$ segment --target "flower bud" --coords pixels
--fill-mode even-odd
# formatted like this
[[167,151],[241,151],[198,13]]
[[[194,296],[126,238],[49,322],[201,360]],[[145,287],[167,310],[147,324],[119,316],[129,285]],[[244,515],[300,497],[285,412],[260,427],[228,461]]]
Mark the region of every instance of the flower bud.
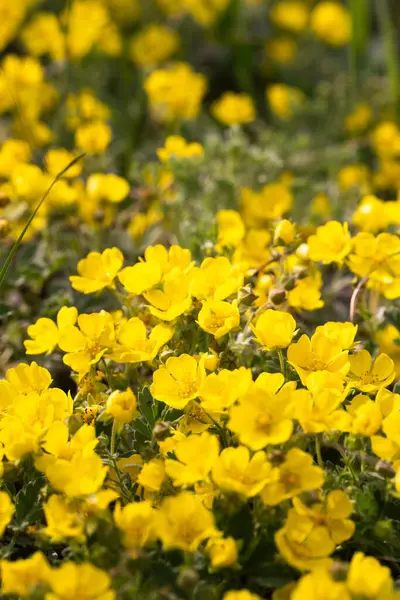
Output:
[[9,195],[2,190],[0,190],[0,208],[4,208],[5,207],[10,203],[10,199]]
[[269,299],[273,305],[278,306],[282,304],[286,301],[286,294],[285,290],[276,289],[272,289],[269,294]]
[[291,278],[284,284],[284,288],[286,291],[290,291],[294,289],[296,284],[295,285],[295,280],[292,278]]
[[159,441],[163,441],[168,437],[170,436],[170,423],[165,421],[158,421],[154,426],[152,433],[154,438]]
[[396,474],[390,462],[385,460],[380,460],[376,463],[375,468],[375,470],[381,475],[388,477],[392,477]]
[[129,387],[126,391],[114,391],[107,400],[107,412],[113,416],[115,420],[121,423],[128,423],[132,421],[134,417],[138,415],[137,408],[137,402],[136,397]]
[[308,244],[304,243],[297,248],[296,252],[296,256],[301,260],[308,260],[308,256],[309,252]]
[[10,233],[11,227],[9,221],[2,217],[0,217],[0,239],[3,238],[8,237],[6,236]]
[[392,522],[388,520],[380,520],[375,523],[373,530],[374,535],[379,538],[383,540],[387,541],[388,539],[391,535],[393,531],[392,524]]
[[338,562],[334,562],[332,566],[330,567],[329,571],[332,577],[335,581],[345,581],[347,577],[348,567],[346,563],[341,562],[337,561]]
[[177,583],[178,587],[184,590],[189,591],[193,589],[197,584],[199,580],[199,576],[195,570],[190,568],[184,568],[179,574],[177,579]]

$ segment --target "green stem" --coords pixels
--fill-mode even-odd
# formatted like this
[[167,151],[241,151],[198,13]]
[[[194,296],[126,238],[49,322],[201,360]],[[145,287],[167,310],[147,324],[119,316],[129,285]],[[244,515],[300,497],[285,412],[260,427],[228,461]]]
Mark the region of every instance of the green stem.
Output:
[[400,76],[399,61],[397,45],[397,37],[395,28],[391,16],[389,4],[388,0],[376,0],[377,10],[383,37],[386,59],[386,63],[390,84],[392,96],[392,100],[396,113],[396,118],[400,120]]
[[49,195],[53,188],[59,180],[61,180],[65,173],[73,166],[85,156],[85,154],[81,154],[75,158],[56,176],[38,204],[35,209],[31,214],[26,224],[17,240],[14,243],[7,257],[5,262],[0,271],[0,289],[4,281],[12,261],[29,227],[40,208]]
[[114,419],[113,421],[111,434],[110,451],[111,456],[114,456],[115,452],[116,436],[117,425],[117,421]]
[[317,458],[318,465],[322,468],[324,468],[324,467],[321,450],[321,441],[319,436],[317,433],[315,440],[315,447]]
[[352,19],[352,38],[348,48],[349,60],[349,66],[351,75],[353,96],[353,101],[356,100],[358,95],[360,64],[365,57],[367,45],[369,40],[370,32],[370,0],[349,0],[349,7]]
[[277,352],[279,360],[281,373],[282,373],[285,378],[286,378],[286,370],[285,363],[282,350],[278,348]]

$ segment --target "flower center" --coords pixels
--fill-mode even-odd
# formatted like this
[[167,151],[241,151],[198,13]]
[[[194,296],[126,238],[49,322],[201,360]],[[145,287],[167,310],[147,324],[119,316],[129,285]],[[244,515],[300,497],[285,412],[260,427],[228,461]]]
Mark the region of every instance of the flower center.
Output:
[[195,395],[197,390],[196,384],[193,382],[180,382],[179,385],[180,389],[179,390],[179,396],[182,398],[187,398],[191,397]]

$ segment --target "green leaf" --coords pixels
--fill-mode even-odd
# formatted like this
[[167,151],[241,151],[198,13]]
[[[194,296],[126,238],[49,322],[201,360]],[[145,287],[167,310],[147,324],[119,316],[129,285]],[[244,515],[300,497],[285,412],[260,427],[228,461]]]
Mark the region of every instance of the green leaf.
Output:
[[145,418],[151,430],[153,429],[156,420],[157,414],[157,407],[155,406],[153,398],[148,387],[146,385],[138,395],[138,400],[139,408],[142,414]]
[[136,431],[140,432],[146,439],[151,439],[152,435],[152,431],[145,422],[140,419],[136,419],[132,424],[132,428]]

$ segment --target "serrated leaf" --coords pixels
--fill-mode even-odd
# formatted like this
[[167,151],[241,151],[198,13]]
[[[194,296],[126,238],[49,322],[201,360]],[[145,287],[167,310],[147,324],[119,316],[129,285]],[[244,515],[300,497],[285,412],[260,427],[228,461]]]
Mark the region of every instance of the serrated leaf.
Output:
[[152,436],[152,431],[145,422],[140,419],[136,419],[132,424],[132,428],[136,431],[141,433],[145,438],[146,439],[150,439]]

